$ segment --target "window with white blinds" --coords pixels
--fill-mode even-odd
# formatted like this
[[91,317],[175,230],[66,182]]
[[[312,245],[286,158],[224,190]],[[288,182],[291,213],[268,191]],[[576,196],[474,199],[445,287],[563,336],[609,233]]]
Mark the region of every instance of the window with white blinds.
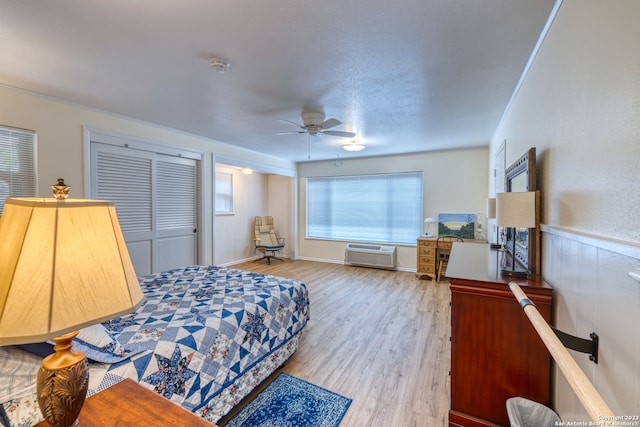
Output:
[[351,241],[413,244],[421,233],[422,217],[423,174],[419,172],[405,173],[307,178],[307,237]]
[[4,127],[0,127],[0,216],[4,207],[5,199],[11,197],[31,197],[36,196],[36,168],[35,153],[36,133],[31,131],[10,128]]

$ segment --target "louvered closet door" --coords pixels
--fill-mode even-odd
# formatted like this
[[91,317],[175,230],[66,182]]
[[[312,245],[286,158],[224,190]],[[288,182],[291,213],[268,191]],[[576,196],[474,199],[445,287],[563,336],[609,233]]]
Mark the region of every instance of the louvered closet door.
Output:
[[156,200],[156,220],[157,232],[158,266],[160,271],[196,263],[197,255],[197,220],[196,216],[197,208],[197,199],[196,162],[191,159],[178,158],[170,156],[158,155],[156,166],[156,184],[155,188]]
[[92,169],[92,191],[93,197],[114,202],[120,223],[135,270],[139,276],[187,265],[198,264],[197,242],[197,197],[198,191],[197,172],[198,164],[196,160],[154,153],[147,151],[99,143],[92,140],[91,147]]
[[153,160],[155,155],[149,152],[102,144],[92,143],[92,193],[96,199],[113,201],[134,268],[139,276],[149,274],[155,271],[153,265],[155,238],[153,211]]

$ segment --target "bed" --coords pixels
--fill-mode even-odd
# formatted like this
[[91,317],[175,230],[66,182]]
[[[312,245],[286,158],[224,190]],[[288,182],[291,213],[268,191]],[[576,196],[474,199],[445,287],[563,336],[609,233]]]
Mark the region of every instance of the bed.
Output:
[[[126,378],[130,378],[214,424],[288,359],[296,351],[309,314],[309,300],[306,286],[299,281],[224,267],[196,265],[142,277],[140,281],[145,297],[143,305],[133,313],[81,331],[73,345],[84,351],[90,361],[89,396]],[[35,374],[42,358],[15,347],[0,347],[1,376],[6,390],[0,393],[1,403],[12,426],[28,426],[41,420],[35,397]]]

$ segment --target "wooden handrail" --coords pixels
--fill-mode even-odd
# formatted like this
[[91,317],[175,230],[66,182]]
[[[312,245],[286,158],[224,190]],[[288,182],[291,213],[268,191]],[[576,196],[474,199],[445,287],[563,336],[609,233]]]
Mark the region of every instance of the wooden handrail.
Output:
[[553,358],[579,399],[585,409],[594,422],[601,422],[604,420],[613,420],[614,415],[600,395],[573,358],[538,311],[534,304],[529,300],[524,292],[516,282],[510,282],[509,286],[512,292],[522,307],[527,316],[551,354]]

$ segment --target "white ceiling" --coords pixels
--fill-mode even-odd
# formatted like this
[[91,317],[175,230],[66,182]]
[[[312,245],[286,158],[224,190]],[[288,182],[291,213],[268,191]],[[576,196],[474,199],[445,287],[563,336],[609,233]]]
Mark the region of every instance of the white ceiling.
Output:
[[[307,135],[275,135],[296,129],[278,119],[301,123],[302,111],[319,111],[344,122],[333,130],[354,131],[366,150],[353,154],[339,148],[350,139],[328,136],[311,143],[311,160],[405,153],[488,145],[554,5],[554,0],[269,0],[0,0],[0,84],[13,86],[295,161],[308,160]],[[229,72],[222,74],[211,70],[208,59],[218,56],[230,62]]]

